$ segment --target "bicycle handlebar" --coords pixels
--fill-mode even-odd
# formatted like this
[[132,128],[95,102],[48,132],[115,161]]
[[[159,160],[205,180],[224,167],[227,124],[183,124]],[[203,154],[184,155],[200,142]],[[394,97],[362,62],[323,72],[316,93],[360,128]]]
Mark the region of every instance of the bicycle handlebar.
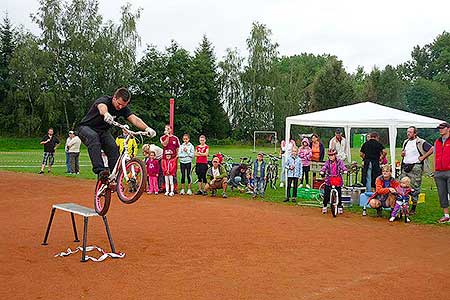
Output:
[[129,134],[132,136],[140,135],[143,136],[150,136],[148,132],[144,131],[134,131],[130,130],[128,126],[121,124],[113,120],[112,125],[120,128],[124,130]]

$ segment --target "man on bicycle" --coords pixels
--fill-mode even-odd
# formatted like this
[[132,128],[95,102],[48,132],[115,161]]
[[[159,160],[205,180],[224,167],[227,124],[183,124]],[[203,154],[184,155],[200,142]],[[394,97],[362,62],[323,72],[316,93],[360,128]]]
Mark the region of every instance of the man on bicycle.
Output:
[[[131,99],[131,93],[125,88],[120,88],[111,96],[103,96],[95,101],[84,118],[82,119],[78,130],[80,138],[87,147],[88,151],[93,167],[93,172],[103,179],[107,178],[117,162],[119,155],[118,149],[114,139],[109,130],[113,122],[115,117],[124,117],[131,123],[140,129],[146,131],[150,137],[154,137],[157,133],[142,121],[139,117],[132,113],[128,105]],[[107,155],[109,169],[105,167],[102,158],[101,149]]]

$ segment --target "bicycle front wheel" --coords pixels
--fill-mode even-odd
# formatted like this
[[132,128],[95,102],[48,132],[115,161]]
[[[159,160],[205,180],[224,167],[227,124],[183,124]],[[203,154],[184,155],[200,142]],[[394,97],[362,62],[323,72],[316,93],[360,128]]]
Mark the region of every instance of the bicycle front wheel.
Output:
[[[117,189],[117,194],[121,202],[128,204],[133,203],[138,200],[144,191],[146,186],[147,176],[145,164],[141,160],[136,158],[132,158],[132,159],[126,162],[125,170],[121,170],[118,176]],[[127,176],[124,175],[127,174]]]
[[110,204],[111,198],[111,191],[108,186],[109,185],[105,184],[100,180],[98,180],[96,185],[94,197],[94,206],[95,210],[98,214],[102,216],[106,214],[108,212]]
[[330,197],[330,201],[331,209],[333,217],[336,217],[338,213],[338,198],[337,191],[333,190],[332,189]]

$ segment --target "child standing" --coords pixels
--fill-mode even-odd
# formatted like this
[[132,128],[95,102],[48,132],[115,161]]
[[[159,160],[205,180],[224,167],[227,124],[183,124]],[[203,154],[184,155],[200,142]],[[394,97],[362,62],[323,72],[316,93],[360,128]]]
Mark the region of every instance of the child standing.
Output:
[[400,181],[400,185],[395,188],[396,192],[396,202],[394,207],[391,213],[391,217],[388,222],[393,222],[398,213],[402,208],[402,204],[406,206],[405,216],[406,220],[406,222],[410,223],[409,214],[409,202],[410,196],[413,191],[410,187],[411,185],[411,181],[409,177],[405,176]]
[[301,160],[302,166],[302,174],[300,187],[304,187],[303,186],[304,179],[306,179],[306,188],[310,188],[309,182],[309,178],[310,164],[312,156],[312,151],[308,138],[303,138],[301,145],[299,149],[299,156]]
[[[331,189],[333,184],[338,193],[338,199],[339,197],[338,206],[338,213],[341,214],[343,213],[342,200],[342,188],[343,182],[342,173],[346,173],[347,169],[344,164],[343,161],[337,158],[336,152],[337,153],[335,149],[329,149],[328,153],[329,159],[325,163],[320,172],[321,176],[325,174],[325,187],[323,205],[322,213],[325,214],[327,213],[327,206],[330,200]],[[334,179],[332,183],[332,178],[338,178],[337,185],[334,181]]]
[[153,151],[149,151],[145,160],[148,178],[149,187],[148,194],[154,193],[156,195],[158,194],[158,190],[159,190],[158,186],[159,164],[158,160],[156,158],[156,153]]
[[162,163],[162,168],[163,174],[165,177],[165,196],[173,196],[174,194],[174,178],[176,175],[176,159],[173,155],[172,150],[166,150],[164,156],[161,163]]
[[265,165],[266,165],[264,160],[263,153],[259,152],[257,156],[257,160],[255,160],[254,165],[254,169],[253,167],[254,172],[255,188],[253,193],[252,198],[256,198],[258,192],[261,197],[264,197],[265,181]]
[[195,169],[198,179],[198,190],[196,195],[208,195],[204,190],[204,186],[206,185],[207,181],[206,175],[208,168],[208,162],[209,148],[206,142],[206,138],[203,134],[199,138],[200,145],[196,146],[195,154],[196,160],[196,169]]
[[289,202],[290,200],[291,187],[293,182],[293,195],[292,202],[296,202],[298,182],[298,180],[302,175],[302,165],[301,160],[298,156],[298,149],[293,146],[291,154],[287,159],[285,165],[283,169],[287,169],[287,192],[286,199],[282,202]]
[[185,183],[187,178],[188,187],[186,195],[192,195],[191,186],[191,177],[190,173],[191,173],[192,162],[194,155],[194,147],[189,141],[190,139],[189,134],[183,134],[183,143],[179,149],[178,156],[180,160],[181,180],[181,184],[182,188],[180,192],[180,196],[185,194]]

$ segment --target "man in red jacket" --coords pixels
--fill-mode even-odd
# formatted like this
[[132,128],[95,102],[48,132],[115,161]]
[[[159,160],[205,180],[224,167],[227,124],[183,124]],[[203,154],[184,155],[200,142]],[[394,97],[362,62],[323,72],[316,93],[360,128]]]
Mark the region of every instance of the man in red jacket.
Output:
[[434,148],[435,154],[435,170],[434,177],[438,191],[440,203],[441,208],[443,208],[444,216],[438,220],[439,223],[443,223],[450,222],[449,209],[450,177],[450,124],[446,122],[443,122],[438,127],[441,137],[436,140]]

